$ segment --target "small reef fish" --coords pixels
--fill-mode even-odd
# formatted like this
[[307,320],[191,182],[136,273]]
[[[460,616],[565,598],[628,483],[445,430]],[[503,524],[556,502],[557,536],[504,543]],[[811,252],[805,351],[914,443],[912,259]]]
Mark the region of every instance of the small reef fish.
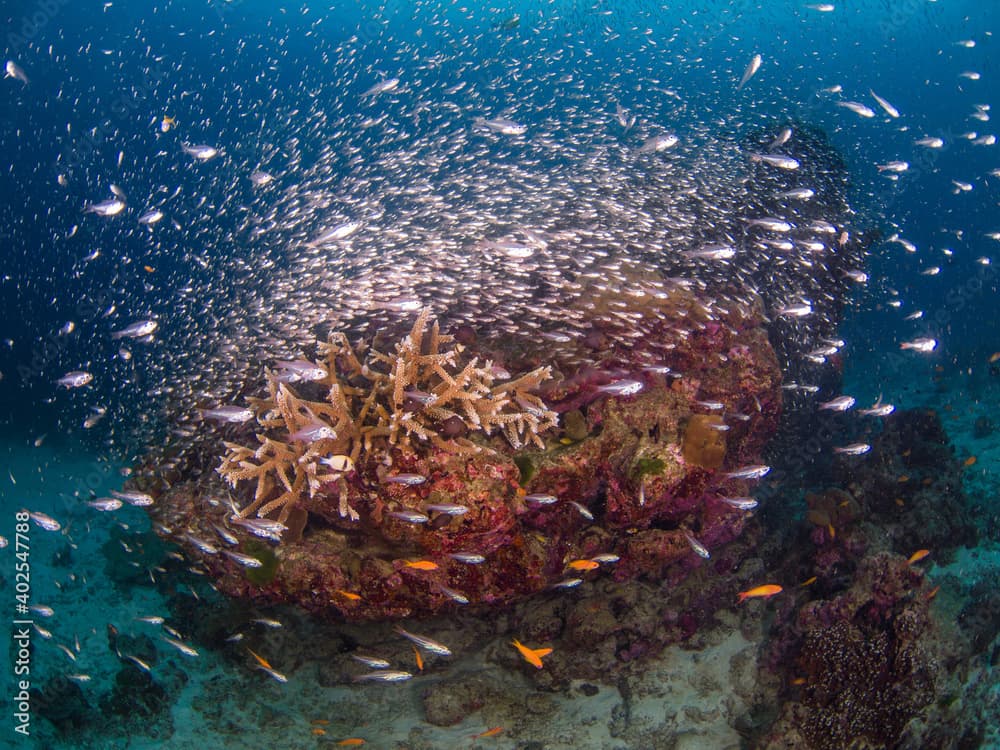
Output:
[[764,465],[750,465],[752,466],[743,467],[730,472],[724,473],[724,478],[735,479],[757,479],[762,477],[769,473],[771,467]]
[[23,69],[12,60],[7,60],[5,64],[5,73],[4,78],[12,78],[21,82],[25,85],[29,85],[29,80]]
[[363,674],[354,677],[352,681],[359,682],[399,682],[411,679],[413,676],[410,672],[386,670]]
[[283,684],[288,682],[287,676],[277,671],[272,668],[261,665],[257,665],[257,669],[263,671],[276,681]]
[[88,506],[102,512],[114,511],[119,509],[123,506],[123,502],[119,499],[115,498],[98,498],[94,500],[85,502]]
[[375,84],[365,91],[362,96],[367,97],[389,92],[395,90],[398,86],[400,82],[400,78],[389,78]]
[[875,112],[867,106],[861,103],[853,101],[841,101],[834,103],[838,106],[847,109],[864,118],[871,118],[875,117]]
[[152,496],[146,493],[138,491],[117,491],[111,490],[110,493],[113,497],[124,501],[134,506],[141,507],[147,507],[155,503]]
[[751,153],[749,156],[751,162],[764,163],[779,168],[787,170],[797,170],[800,166],[800,162],[792,157],[781,154],[773,154]]
[[408,523],[417,524],[422,524],[426,523],[430,520],[428,516],[422,513],[415,511],[403,510],[405,511],[392,511],[387,514],[389,516]]
[[98,215],[107,217],[114,216],[122,212],[126,206],[125,202],[117,198],[113,198],[99,203],[87,204],[84,208],[84,213],[94,213]]
[[383,480],[387,483],[408,486],[416,486],[425,483],[427,478],[421,474],[411,473],[402,473],[388,476]]
[[460,592],[440,584],[437,587],[439,591],[447,596],[453,601],[459,604],[464,605],[469,603],[469,598]]
[[87,385],[93,381],[93,374],[83,371],[70,371],[56,381],[57,384],[68,389],[81,387]]
[[755,54],[751,59],[749,63],[746,67],[740,80],[736,88],[737,91],[741,90],[758,72],[762,63],[762,56],[759,54]]
[[775,584],[767,584],[758,586],[742,592],[738,593],[738,602],[741,603],[750,598],[769,598],[783,591],[782,586]]
[[526,661],[537,669],[542,669],[544,665],[541,659],[552,653],[552,648],[545,648],[533,649],[523,644],[518,640],[514,639],[512,644]]
[[856,402],[856,398],[849,396],[840,396],[829,401],[819,403],[818,408],[822,410],[828,410],[842,412],[849,410]]
[[591,511],[580,503],[576,501],[569,501],[569,504],[575,508],[579,513],[582,516],[589,521],[593,521],[594,517]]
[[900,343],[900,350],[910,350],[922,353],[929,353],[934,351],[938,343],[934,338],[921,337],[905,342]]
[[500,117],[491,119],[478,118],[474,121],[476,125],[504,135],[523,135],[527,130],[527,126],[507,118]]
[[844,446],[838,446],[833,448],[833,453],[853,456],[860,455],[867,453],[871,450],[872,446],[866,443],[854,443]]
[[209,409],[205,409],[199,410],[203,419],[224,423],[235,424],[244,423],[253,419],[255,415],[251,409],[237,406],[227,405]]
[[470,509],[466,506],[450,503],[434,503],[426,506],[426,510],[452,516],[458,516],[466,514]]
[[229,550],[223,550],[223,553],[235,562],[240,565],[247,568],[260,568],[264,565],[258,558],[245,554]]
[[390,666],[390,662],[384,659],[355,654],[351,654],[351,658],[368,667],[377,670],[386,669]]
[[216,148],[209,145],[201,144],[192,145],[186,144],[182,144],[182,148],[184,152],[198,161],[207,161],[212,159],[217,156],[219,152]]
[[567,564],[567,568],[579,571],[584,571],[593,570],[599,567],[599,563],[593,560],[587,559],[576,559]]
[[329,425],[321,422],[315,422],[304,426],[294,432],[289,434],[289,439],[294,442],[304,442],[308,443],[317,442],[321,440],[332,440],[336,439],[337,435],[336,431]]
[[431,653],[443,656],[451,656],[452,652],[448,647],[441,643],[427,637],[412,633],[400,627],[396,627],[395,632],[420,647]]
[[859,409],[858,414],[865,416],[871,416],[882,417],[887,416],[892,413],[895,409],[894,405],[890,404],[882,404],[878,402],[870,408],[866,409]]
[[602,553],[591,558],[591,560],[600,564],[610,564],[618,562],[620,559],[619,555],[612,553]]
[[930,555],[930,550],[926,549],[920,549],[915,552],[908,558],[907,563],[908,565],[912,565],[924,559]]
[[430,571],[437,570],[439,567],[437,563],[429,560],[417,560],[415,561],[405,561],[405,567],[423,571]]
[[657,153],[673,147],[679,142],[679,138],[673,134],[659,135],[653,136],[645,140],[641,147],[637,150],[641,154],[652,153]]
[[758,506],[758,501],[751,497],[736,497],[730,498],[728,497],[718,498],[723,502],[737,509],[747,511],[752,510]]
[[892,118],[898,118],[900,115],[899,111],[890,103],[887,100],[880,96],[870,89],[869,92],[871,95],[884,111]]
[[550,505],[558,502],[558,498],[552,495],[540,493],[534,493],[523,496],[524,501],[529,504],[541,506]]
[[710,553],[708,548],[687,531],[683,532],[685,538],[693,551],[699,556],[705,559],[710,559]]
[[478,553],[464,552],[457,552],[455,553],[449,553],[448,556],[457,561],[466,564],[471,564],[475,565],[485,562],[486,557]]
[[162,640],[172,646],[185,656],[194,657],[200,656],[199,655],[198,651],[192,647],[185,644],[178,640],[165,636],[161,636],[161,640]]
[[149,335],[158,329],[158,322],[153,320],[142,320],[129,325],[125,328],[111,333],[111,339],[132,338],[141,338]]
[[60,523],[51,517],[44,513],[35,511],[29,511],[29,518],[38,526],[44,530],[49,531],[58,531],[62,528]]
[[337,742],[336,745],[344,747],[357,746],[361,746],[367,743],[363,738],[353,738],[346,738]]

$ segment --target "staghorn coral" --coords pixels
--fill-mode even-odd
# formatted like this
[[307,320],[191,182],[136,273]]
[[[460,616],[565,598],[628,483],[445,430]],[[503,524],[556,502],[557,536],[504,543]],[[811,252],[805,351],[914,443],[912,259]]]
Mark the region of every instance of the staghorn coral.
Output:
[[473,358],[462,365],[463,347],[442,332],[427,308],[420,312],[409,333],[388,354],[369,348],[362,361],[343,333],[332,333],[328,341],[317,344],[326,376],[313,382],[328,389],[325,400],[310,400],[296,393],[271,370],[266,373],[268,396],[249,400],[263,432],[257,433],[256,449],[226,441],[227,452],[217,470],[233,488],[246,479],[256,482],[253,500],[239,512],[241,517],[266,517],[277,511],[282,524],[307,491],[310,499],[333,482],[340,486],[340,515],[357,521],[357,513],[348,503],[344,476],[359,460],[376,456],[391,463],[390,448],[415,452],[418,440],[448,452],[479,452],[482,447],[465,438],[445,438],[438,425],[459,419],[468,431],[490,436],[500,432],[516,450],[528,443],[544,449],[541,433],[557,425],[557,416],[531,391],[551,376],[549,367],[540,367],[508,382],[497,385],[492,362]]

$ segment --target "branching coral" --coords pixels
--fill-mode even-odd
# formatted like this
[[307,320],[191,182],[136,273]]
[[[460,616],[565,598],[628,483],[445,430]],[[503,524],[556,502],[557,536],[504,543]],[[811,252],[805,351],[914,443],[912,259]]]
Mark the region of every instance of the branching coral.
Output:
[[[344,473],[364,458],[386,454],[390,448],[412,451],[427,444],[448,452],[476,452],[482,448],[468,439],[443,437],[441,424],[459,419],[469,432],[490,436],[500,431],[516,450],[529,443],[543,449],[542,433],[556,426],[557,416],[531,391],[551,376],[549,367],[538,368],[513,380],[497,385],[492,361],[480,363],[478,357],[462,363],[463,348],[442,332],[437,321],[431,322],[429,309],[419,314],[410,331],[389,353],[353,348],[342,332],[317,345],[326,376],[313,382],[328,388],[325,400],[306,400],[273,372],[266,372],[268,396],[249,400],[263,431],[257,434],[257,449],[226,442],[227,453],[218,471],[234,489],[243,480],[256,480],[254,498],[239,515],[264,517],[278,511],[282,523],[307,489],[310,498],[331,483],[344,483]],[[357,513],[346,503],[347,492],[341,491],[340,515],[357,519]]]

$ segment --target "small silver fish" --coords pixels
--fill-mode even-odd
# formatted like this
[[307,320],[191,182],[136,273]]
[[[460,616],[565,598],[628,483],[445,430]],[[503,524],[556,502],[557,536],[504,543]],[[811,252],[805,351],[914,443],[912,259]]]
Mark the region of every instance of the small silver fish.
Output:
[[464,552],[458,552],[454,553],[449,553],[448,556],[457,561],[466,564],[480,564],[485,562],[486,557],[478,553]]
[[390,666],[390,662],[384,659],[356,654],[352,654],[351,658],[365,665],[372,669],[385,669]]
[[756,74],[760,69],[762,62],[762,56],[759,54],[755,54],[751,59],[749,63],[746,67],[742,76],[736,88],[737,91],[741,90]]
[[194,648],[185,644],[178,640],[165,636],[161,636],[161,640],[169,644],[185,655],[191,657],[196,657],[200,655]]
[[710,553],[707,547],[706,547],[689,532],[685,530],[683,534],[692,550],[699,556],[705,559],[710,559]]
[[428,479],[421,474],[411,473],[402,473],[388,476],[383,480],[387,483],[409,486],[414,486],[422,484]]
[[732,479],[756,479],[761,478],[770,472],[771,467],[766,465],[752,465],[743,467],[730,472],[724,473],[724,477]]
[[352,681],[359,682],[399,682],[409,680],[414,676],[411,673],[403,671],[378,671],[360,675],[354,677]]
[[389,516],[408,523],[417,524],[421,524],[426,523],[430,520],[428,516],[419,512],[407,510],[401,511],[393,511],[388,513]]
[[451,656],[452,652],[447,646],[427,637],[412,633],[397,625],[395,632],[407,639],[428,652],[444,656]]
[[68,389],[81,387],[87,385],[93,381],[93,374],[83,371],[70,371],[56,381],[56,383]]

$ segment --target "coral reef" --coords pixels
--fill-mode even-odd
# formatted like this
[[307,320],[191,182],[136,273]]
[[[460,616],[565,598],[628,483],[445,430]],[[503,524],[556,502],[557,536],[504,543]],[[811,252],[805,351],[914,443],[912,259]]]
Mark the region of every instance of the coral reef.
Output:
[[494,386],[498,374],[491,361],[480,364],[476,357],[459,367],[462,345],[442,350],[454,337],[441,334],[437,320],[428,327],[430,309],[422,310],[409,333],[389,355],[370,348],[363,364],[343,333],[336,333],[318,347],[326,366],[313,365],[318,374],[308,380],[328,390],[324,401],[301,399],[276,372],[267,372],[268,397],[250,401],[264,433],[258,433],[256,449],[226,442],[228,452],[218,470],[233,488],[242,480],[255,480],[254,500],[239,512],[240,517],[265,517],[280,509],[277,520],[283,524],[306,490],[311,498],[329,483],[340,482],[340,514],[358,521],[357,512],[347,504],[343,477],[363,456],[388,457],[387,447],[411,449],[415,439],[447,452],[470,453],[481,449],[465,438],[444,438],[442,434],[458,421],[467,431],[480,431],[488,436],[499,430],[516,450],[528,443],[543,448],[540,434],[556,425],[556,415],[530,392],[550,376],[550,368],[540,367],[511,381]]
[[[176,540],[216,579],[221,590],[263,604],[296,602],[310,610],[359,620],[427,614],[468,604],[496,606],[551,587],[568,587],[609,574],[620,580],[645,575],[658,579],[667,569],[676,583],[704,563],[696,548],[717,549],[741,535],[749,515],[721,499],[748,492],[748,482],[726,477],[723,472],[755,462],[781,411],[780,374],[758,304],[733,305],[722,317],[710,315],[697,296],[680,285],[665,292],[637,270],[636,284],[645,290],[625,323],[610,323],[569,343],[541,347],[538,340],[483,336],[460,327],[446,334],[424,309],[403,337],[386,347],[389,331],[352,344],[340,333],[332,333],[311,358],[281,363],[265,374],[266,396],[249,399],[254,423],[226,426],[226,454],[218,471],[233,495],[208,476],[178,480],[151,463],[132,482],[158,497],[151,510],[160,533]],[[586,304],[619,312],[620,297],[596,289]],[[637,340],[627,332],[638,320],[649,335]]]

